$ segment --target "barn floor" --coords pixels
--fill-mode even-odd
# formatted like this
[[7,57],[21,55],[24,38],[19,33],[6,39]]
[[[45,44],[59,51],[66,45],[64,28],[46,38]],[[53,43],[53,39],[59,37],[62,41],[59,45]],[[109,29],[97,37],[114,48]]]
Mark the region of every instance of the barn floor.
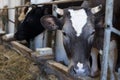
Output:
[[[5,46],[0,45],[0,80],[57,80],[57,78],[56,78],[52,75],[50,75],[48,76],[41,73],[40,72],[40,71],[37,66],[34,65],[34,63],[25,58],[21,55],[12,50],[9,49],[4,47]],[[40,76],[37,75],[41,74],[40,75]]]

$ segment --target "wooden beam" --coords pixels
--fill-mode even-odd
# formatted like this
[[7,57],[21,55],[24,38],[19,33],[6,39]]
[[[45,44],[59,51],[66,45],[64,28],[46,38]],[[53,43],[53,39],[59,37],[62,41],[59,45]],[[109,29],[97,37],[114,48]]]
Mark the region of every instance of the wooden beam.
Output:
[[54,61],[50,60],[52,61],[47,61],[47,63],[56,68],[65,73],[68,73],[68,67],[65,66],[60,63],[59,63],[55,61]]
[[42,56],[39,54],[35,52],[31,53],[31,56],[33,61],[38,64],[46,64],[44,63],[48,60],[53,60],[54,58],[54,56],[52,55],[48,55]]
[[25,46],[15,41],[13,41],[10,43],[14,46],[19,48],[20,49],[25,51],[29,53],[32,53],[33,51]]
[[20,53],[29,59],[32,60],[36,63],[38,63],[43,62],[43,63],[47,60],[52,60],[54,58],[53,55],[50,55],[42,56],[36,52],[35,52],[27,47],[23,45],[16,41],[12,41],[11,43],[15,50],[20,50],[16,52],[22,52]]
[[19,43],[15,41],[12,41],[11,43],[13,47],[20,51],[24,56],[32,60],[31,55],[32,52],[34,52],[30,49]]
[[[55,75],[58,79],[59,80],[72,80],[74,79],[70,76],[69,75],[67,69],[68,68],[63,65],[54,61],[50,60],[48,60],[44,65],[44,70],[47,74],[51,74]],[[65,68],[65,69],[64,70],[64,68]]]

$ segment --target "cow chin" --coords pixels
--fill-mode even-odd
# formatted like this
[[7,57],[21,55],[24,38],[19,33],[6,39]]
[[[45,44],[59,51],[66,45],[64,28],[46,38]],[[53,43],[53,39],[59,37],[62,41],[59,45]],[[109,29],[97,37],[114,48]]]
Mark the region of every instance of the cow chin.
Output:
[[90,76],[90,67],[88,65],[84,64],[84,65],[80,63],[77,63],[77,65],[73,66],[69,69],[69,72],[71,76],[79,78],[80,77]]

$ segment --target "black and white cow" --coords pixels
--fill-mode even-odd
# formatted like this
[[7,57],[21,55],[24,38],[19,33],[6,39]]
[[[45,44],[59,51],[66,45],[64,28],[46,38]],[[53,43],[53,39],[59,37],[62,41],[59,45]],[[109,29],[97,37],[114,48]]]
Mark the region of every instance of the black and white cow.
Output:
[[32,9],[28,12],[25,18],[22,22],[18,27],[17,31],[14,36],[17,40],[25,40],[29,41],[29,40],[34,38],[36,36],[41,33],[45,30],[43,26],[41,25],[40,20],[41,17],[48,14],[49,14],[53,13],[51,12],[52,10],[50,5],[47,5],[39,7],[36,5],[32,5]]
[[70,60],[69,71],[71,75],[78,76],[86,76],[90,75],[90,70],[91,72],[89,65],[89,59],[92,46],[93,40],[95,29],[95,18],[93,14],[94,14],[100,11],[101,7],[101,5],[94,8],[89,9],[87,8],[68,8],[63,10],[58,8],[57,7],[56,12],[60,13],[60,15],[63,15],[63,18],[60,20],[57,18],[51,15],[48,15],[41,18],[41,22],[44,27],[49,30],[62,30],[63,36],[63,41],[64,47],[66,51],[67,55]]

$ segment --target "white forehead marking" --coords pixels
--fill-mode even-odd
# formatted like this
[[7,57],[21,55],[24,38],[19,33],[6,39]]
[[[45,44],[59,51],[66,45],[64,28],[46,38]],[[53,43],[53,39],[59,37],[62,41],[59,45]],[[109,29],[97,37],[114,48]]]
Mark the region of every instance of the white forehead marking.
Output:
[[77,34],[75,35],[79,36],[81,34],[82,30],[82,29],[87,22],[87,15],[84,9],[76,10],[70,9],[68,10],[70,13],[71,19],[73,28],[74,28]]

